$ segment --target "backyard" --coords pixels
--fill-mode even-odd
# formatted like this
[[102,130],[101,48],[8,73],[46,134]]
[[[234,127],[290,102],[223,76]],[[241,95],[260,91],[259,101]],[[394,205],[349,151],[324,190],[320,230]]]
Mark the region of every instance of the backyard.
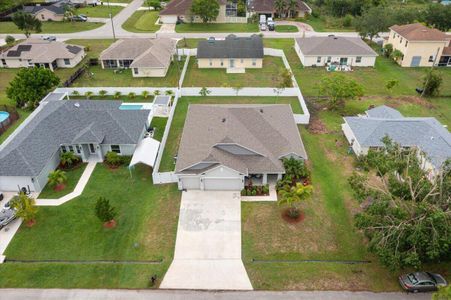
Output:
[[185,87],[198,87],[202,86],[209,87],[276,87],[280,85],[281,78],[280,73],[285,68],[281,57],[265,56],[263,62],[263,68],[259,68],[255,69],[247,68],[244,74],[227,74],[226,69],[224,68],[218,69],[198,68],[196,60],[193,56],[190,59],[188,69],[184,78],[183,85]]
[[155,24],[159,17],[158,12],[154,11],[141,10],[134,12],[132,16],[131,15],[122,26],[122,28],[130,32],[138,32],[136,33],[145,32],[155,32],[160,29],[160,25]]
[[294,113],[302,113],[302,108],[301,108],[297,97],[209,97],[202,97],[198,96],[196,97],[181,97],[178,101],[172,122],[168,138],[165,147],[159,169],[160,172],[173,171],[174,169],[174,157],[177,153],[185,121],[187,111],[190,104],[290,104]]
[[[85,31],[95,29],[105,24],[104,23],[96,22],[42,22],[42,31],[38,34],[59,33],[69,33]],[[12,22],[0,22],[0,34],[18,34],[23,32]]]
[[202,23],[184,23],[176,25],[176,33],[203,32],[219,33],[238,32],[251,32],[249,33],[255,32],[255,33],[259,31],[258,24],[254,23],[210,23],[206,24]]
[[[172,260],[177,225],[180,200],[180,193],[175,185],[152,185],[151,169],[140,165],[131,172],[125,167],[113,170],[100,163],[96,168],[82,195],[59,207],[39,207],[36,226],[29,228],[23,225],[19,230],[6,251],[8,261],[0,266],[0,271],[8,276],[0,276],[0,287],[78,288],[147,288],[150,276],[155,275],[161,280]],[[118,213],[116,220],[118,224],[115,229],[105,229],[94,213],[94,207],[97,199],[102,196],[108,198]],[[32,260],[35,262],[25,263],[15,262],[10,260]],[[58,262],[38,262],[43,260],[63,260]],[[107,262],[94,262],[100,260]],[[115,263],[107,261],[119,261]]]

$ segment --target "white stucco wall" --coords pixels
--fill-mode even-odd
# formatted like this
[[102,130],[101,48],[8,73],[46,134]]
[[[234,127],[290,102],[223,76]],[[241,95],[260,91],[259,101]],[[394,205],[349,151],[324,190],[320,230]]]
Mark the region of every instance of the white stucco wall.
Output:
[[19,188],[25,187],[29,187],[31,191],[35,191],[34,183],[32,182],[32,178],[30,177],[16,176],[0,176],[0,191],[9,192],[18,192]]
[[[168,69],[169,68],[132,68],[132,73],[133,77],[165,77],[167,73]],[[137,69],[138,73],[136,74],[135,72]]]
[[[198,68],[231,68],[231,59],[227,59],[215,58],[212,59],[202,58],[197,60]],[[237,58],[233,59],[234,63],[234,68],[263,68],[263,59],[259,58],[254,59],[248,58],[246,59]],[[252,63],[255,62],[255,65]]]

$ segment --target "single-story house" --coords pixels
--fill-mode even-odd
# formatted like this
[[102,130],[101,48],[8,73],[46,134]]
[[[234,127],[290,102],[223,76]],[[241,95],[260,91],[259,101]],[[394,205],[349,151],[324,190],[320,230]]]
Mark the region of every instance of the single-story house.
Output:
[[111,68],[114,69],[122,68],[126,69],[131,68],[133,77],[165,77],[173,59],[176,49],[176,41],[168,38],[158,38],[154,39],[146,38],[128,38],[118,40],[100,54],[100,60],[103,69]]
[[[286,17],[285,13],[279,16],[276,10],[275,5],[276,0],[248,0],[248,9],[251,14],[265,15],[268,17]],[[297,5],[296,9],[290,12],[290,16],[294,18],[301,18],[312,13],[312,10],[304,1],[296,0]],[[288,4],[289,0],[284,0]]]
[[[164,24],[175,24],[179,21],[190,23],[199,23],[203,20],[198,16],[191,14],[191,8],[193,0],[172,0],[167,4],[165,8],[161,10],[159,14],[160,18],[160,22]],[[218,1],[220,7],[218,16],[214,22],[215,23],[226,23],[226,16],[233,15],[231,10],[226,8],[228,0],[211,0],[214,1]],[[236,16],[236,9],[235,14]]]
[[342,37],[331,35],[330,36],[318,37],[309,37],[297,38],[295,41],[295,50],[304,66],[322,66],[330,64],[348,65],[350,66],[363,67],[374,66],[377,55],[377,53],[360,38],[356,37]]
[[65,4],[61,2],[57,2],[49,5],[39,5],[39,4],[32,6],[24,6],[23,11],[31,14],[41,21],[63,21],[66,9]]
[[262,68],[263,66],[264,51],[262,38],[255,34],[249,37],[238,37],[232,34],[227,36],[224,40],[206,40],[198,42],[197,55],[198,68],[225,68],[229,72],[244,72],[246,68]]
[[103,161],[106,153],[111,151],[128,156],[133,155],[136,148],[143,138],[146,132],[150,110],[145,109],[137,110],[121,110],[121,101],[101,100],[84,100],[80,101],[68,100],[61,100],[58,93],[43,100],[36,110],[32,114],[0,147],[0,191],[18,191],[24,188],[30,191],[39,192],[43,189],[47,182],[49,173],[59,166],[61,152],[73,152],[85,162],[90,161]]
[[86,56],[85,51],[83,46],[68,44],[56,41],[49,41],[30,38],[0,53],[0,68],[42,67],[47,68],[53,71],[58,68],[73,68]]
[[280,179],[285,172],[282,159],[292,157],[303,160],[307,159],[307,155],[294,119],[292,110],[289,105],[189,105],[187,115],[176,160],[175,173],[178,178],[178,189],[223,190],[241,190],[245,185],[246,179],[253,178],[254,184],[263,184]]
[[393,141],[407,148],[416,147],[424,154],[421,158],[424,169],[430,172],[431,177],[435,176],[445,161],[451,157],[451,136],[449,132],[437,119],[430,117],[404,117],[399,111],[384,105],[366,111],[364,115],[360,115],[352,117],[344,117],[345,123],[342,124],[342,129],[347,140],[357,156],[366,155],[370,149],[383,147],[382,139],[386,136],[390,137]]
[[419,23],[413,23],[415,24],[399,25],[394,25],[389,28],[390,30],[388,38],[384,40],[383,45],[391,44],[393,47],[393,51],[398,50],[403,54],[402,57],[396,60],[402,67],[429,67],[433,65],[438,66],[451,66],[451,44],[450,46],[451,35],[449,35],[436,29],[427,27]]

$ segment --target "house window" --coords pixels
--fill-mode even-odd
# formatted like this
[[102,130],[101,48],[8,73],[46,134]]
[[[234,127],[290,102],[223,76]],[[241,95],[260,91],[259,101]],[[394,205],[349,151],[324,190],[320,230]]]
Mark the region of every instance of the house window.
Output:
[[252,65],[255,66],[256,66],[256,60],[254,57],[252,60]]
[[139,74],[139,72],[138,68],[133,68],[133,71],[135,75]]
[[76,149],[78,154],[81,154],[81,147],[78,145],[76,145]]
[[331,57],[327,57],[327,63],[330,63],[331,61]]
[[363,57],[357,56],[356,59],[356,63],[360,63],[362,58]]
[[41,19],[44,20],[45,18],[44,14],[41,14]]
[[70,60],[68,59],[64,59],[64,64],[66,65],[70,65]]
[[315,62],[320,63],[321,63],[321,57],[317,57],[317,61]]
[[66,146],[62,145],[61,147],[61,151],[64,153],[68,152],[67,151]]
[[223,60],[221,60],[220,65],[223,66]]
[[408,45],[408,41],[405,42],[405,47],[409,46]]
[[434,61],[434,57],[432,55],[428,57],[430,58],[428,60],[429,62],[433,62]]
[[72,152],[74,152],[74,149],[72,145],[69,146],[69,151]]
[[120,146],[118,145],[111,145],[111,151],[119,154],[121,153]]
[[401,44],[403,40],[401,36],[400,41]]
[[117,68],[117,61],[115,60],[104,60],[103,62],[104,68]]
[[209,66],[212,66],[212,59],[209,59]]

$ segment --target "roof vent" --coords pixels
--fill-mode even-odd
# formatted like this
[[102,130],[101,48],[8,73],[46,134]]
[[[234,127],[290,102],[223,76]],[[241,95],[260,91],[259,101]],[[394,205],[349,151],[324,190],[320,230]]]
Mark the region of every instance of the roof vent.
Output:
[[431,140],[434,140],[434,138],[435,137],[431,136]]
[[222,123],[225,123],[226,122],[226,118],[223,118],[222,121]]
[[264,112],[263,109],[260,109],[260,113],[263,113]]
[[78,102],[76,102],[75,104],[74,102],[74,106],[78,108],[80,107],[80,103]]

